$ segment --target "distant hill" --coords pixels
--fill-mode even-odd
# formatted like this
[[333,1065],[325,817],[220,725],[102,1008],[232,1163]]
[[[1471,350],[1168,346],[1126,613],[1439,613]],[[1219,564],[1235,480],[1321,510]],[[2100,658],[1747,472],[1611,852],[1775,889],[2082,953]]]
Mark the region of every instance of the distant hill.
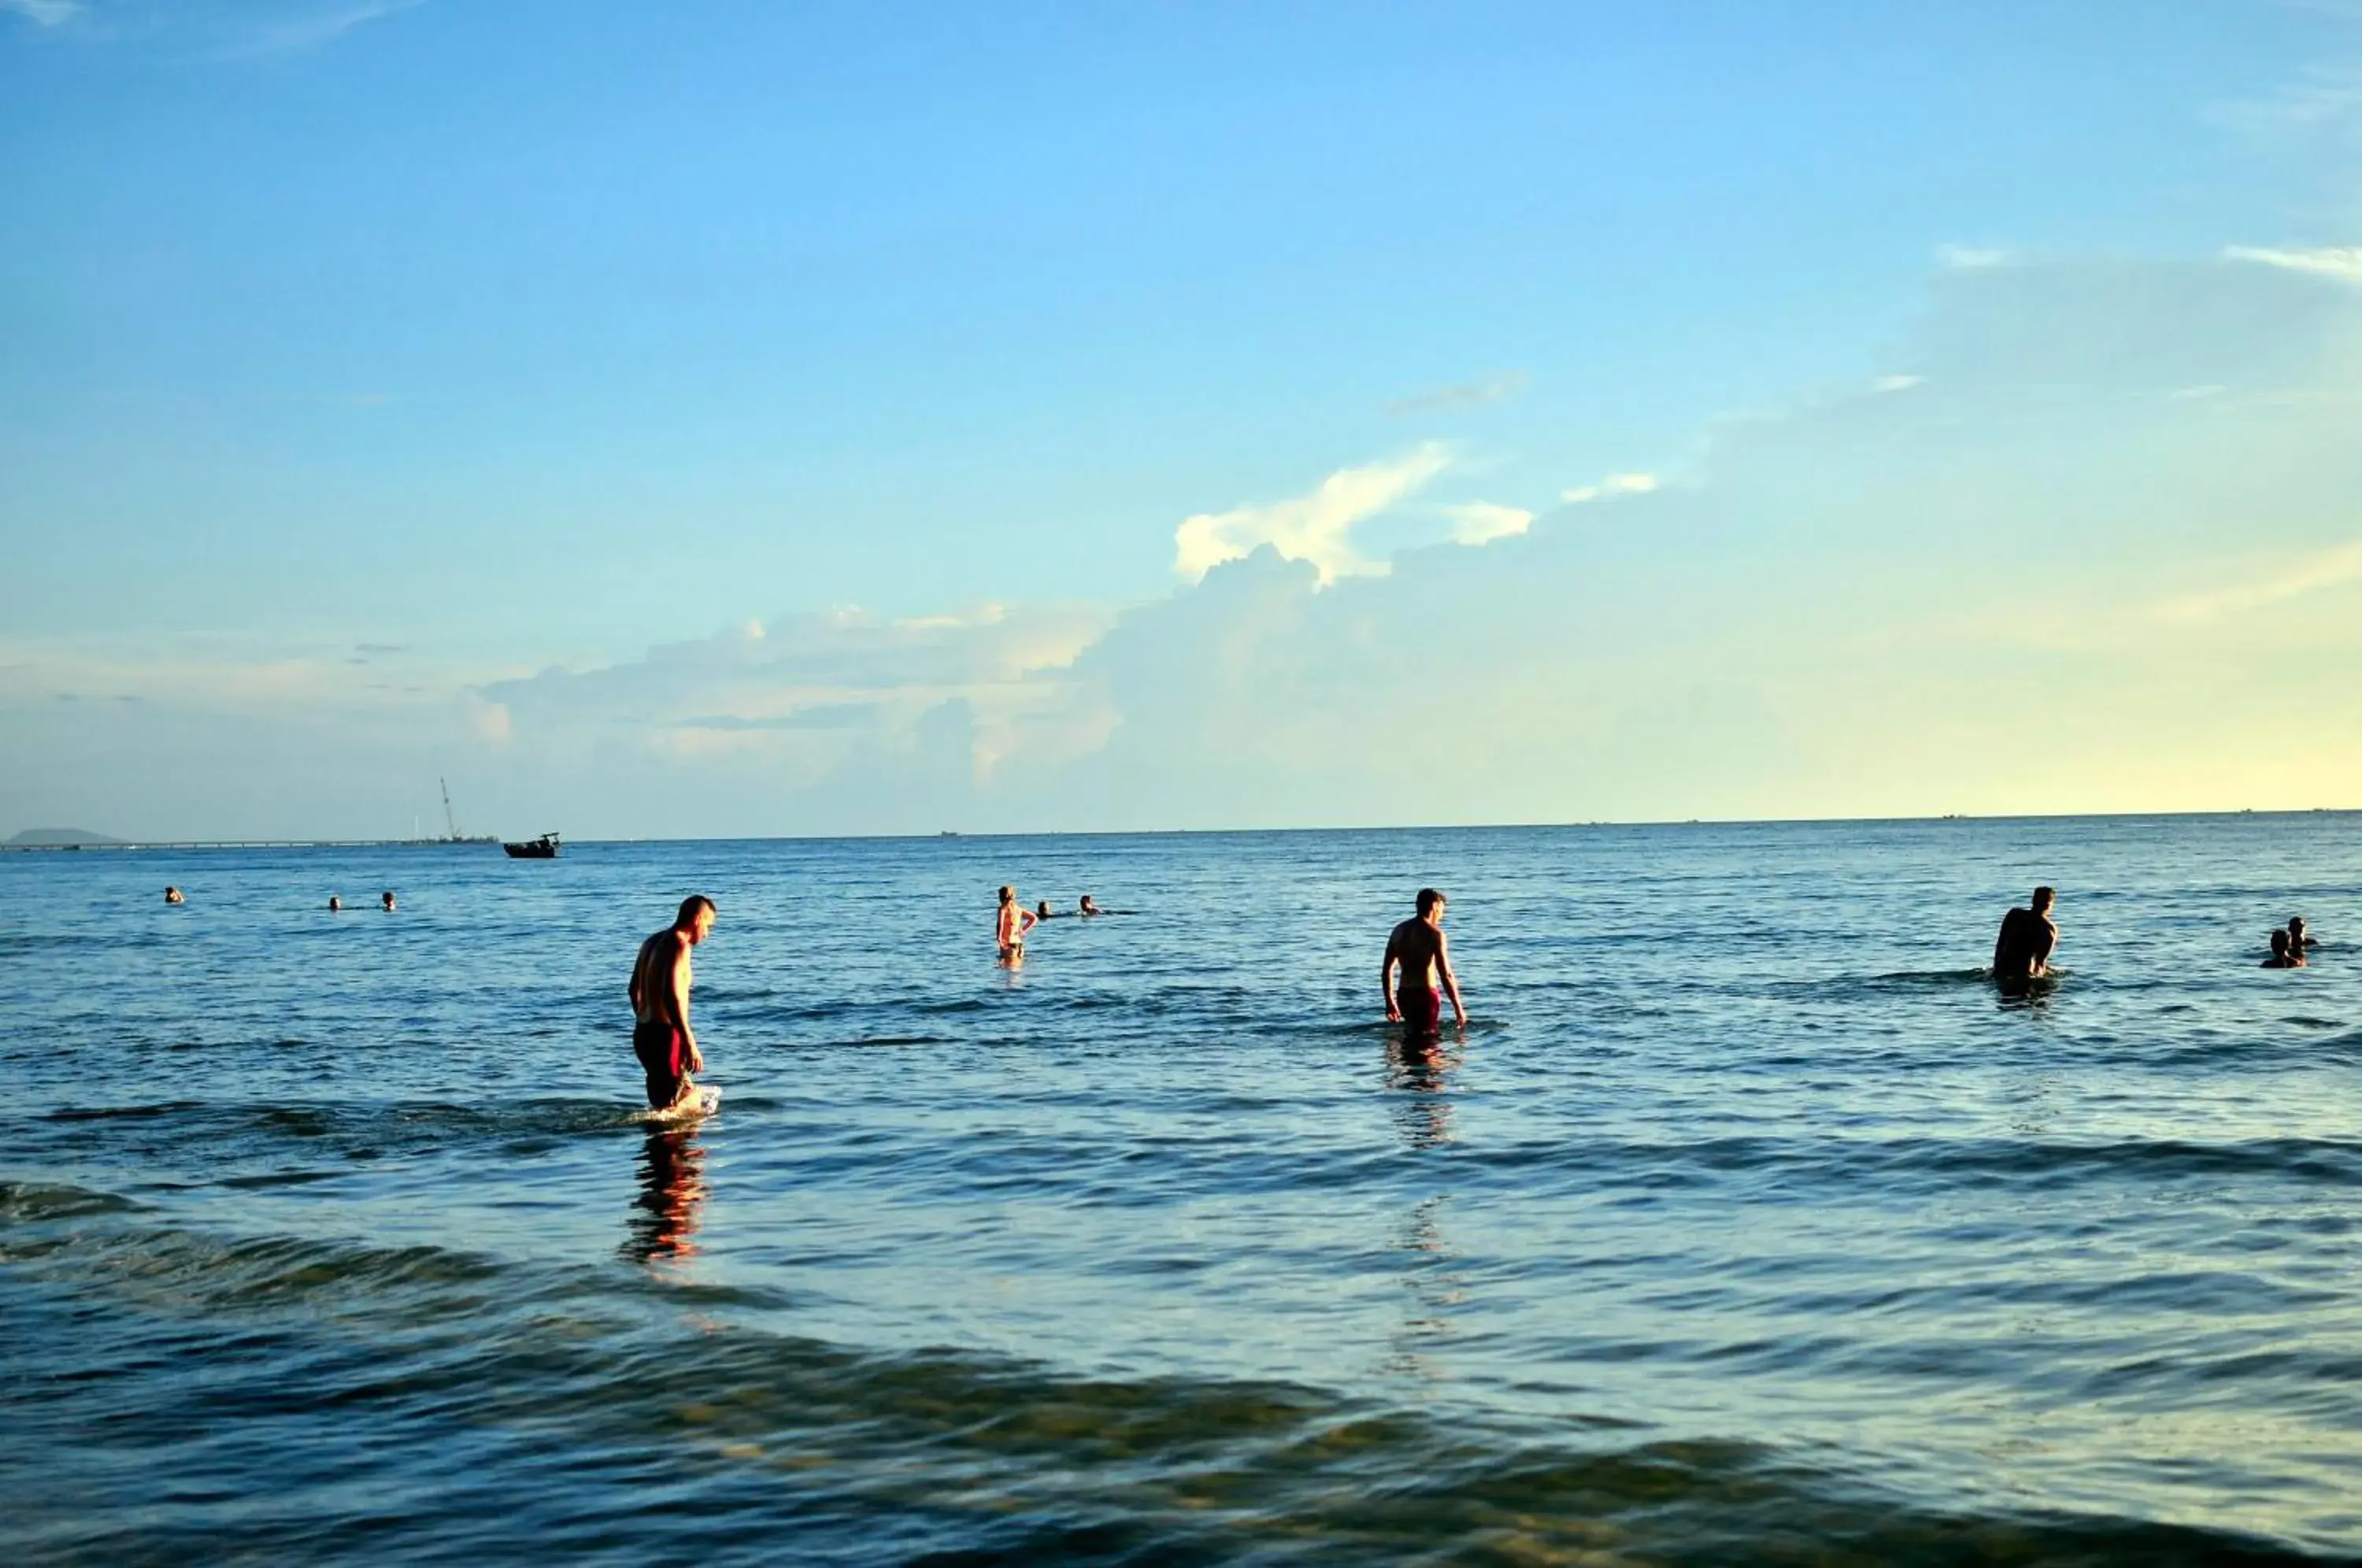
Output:
[[8,840],[9,844],[22,845],[39,845],[70,844],[118,845],[127,842],[112,836],[77,828],[35,828],[19,832]]

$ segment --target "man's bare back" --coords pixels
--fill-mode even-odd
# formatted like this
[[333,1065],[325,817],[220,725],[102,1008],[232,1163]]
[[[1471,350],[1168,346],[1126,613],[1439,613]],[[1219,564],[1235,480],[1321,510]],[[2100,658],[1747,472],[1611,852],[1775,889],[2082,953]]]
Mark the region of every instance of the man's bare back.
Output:
[[629,988],[636,1022],[685,1026],[685,1007],[676,1011],[678,1002],[684,1002],[693,980],[693,962],[685,933],[670,927],[646,937],[639,950]]
[[1448,940],[1440,928],[1447,902],[1440,892],[1421,889],[1418,901],[1418,914],[1397,924],[1391,933],[1382,964],[1382,982],[1389,1021],[1404,1021],[1416,1031],[1431,1032],[1440,1026],[1441,999],[1437,991],[1449,997],[1457,1021],[1464,1026],[1468,1018],[1450,958]]

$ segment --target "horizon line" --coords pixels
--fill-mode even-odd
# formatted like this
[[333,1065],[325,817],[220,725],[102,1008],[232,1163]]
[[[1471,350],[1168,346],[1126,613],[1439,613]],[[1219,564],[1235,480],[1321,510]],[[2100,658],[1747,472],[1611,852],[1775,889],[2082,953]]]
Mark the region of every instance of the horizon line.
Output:
[[[1004,830],[813,834],[694,834],[673,837],[588,837],[572,840],[575,845],[911,841],[954,838],[992,839],[1434,832],[1503,832],[1616,828],[1758,827],[1797,825],[1882,825],[1920,823],[2153,821],[2200,818],[2336,816],[2362,814],[2362,806],[2305,808],[2237,808],[2193,811],[1947,813],[1929,815],[1726,818],[1598,819],[1556,822],[1189,828]],[[127,850],[275,848],[279,849],[479,847],[503,841],[495,836],[464,840],[443,838],[298,838],[291,836],[248,839],[128,838],[105,836],[85,840],[33,842],[0,841],[0,851],[90,849]],[[29,827],[18,834],[54,831]]]

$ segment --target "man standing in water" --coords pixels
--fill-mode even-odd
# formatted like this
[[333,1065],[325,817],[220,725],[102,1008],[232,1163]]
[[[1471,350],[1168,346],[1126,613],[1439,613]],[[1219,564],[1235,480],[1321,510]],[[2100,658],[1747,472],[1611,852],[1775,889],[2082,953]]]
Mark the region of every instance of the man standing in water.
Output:
[[665,1110],[681,1104],[697,1092],[691,1075],[705,1066],[690,1023],[690,996],[693,977],[690,949],[706,939],[715,920],[715,905],[701,894],[683,900],[673,925],[648,937],[640,947],[628,991],[635,1013],[634,1051],[645,1071],[647,1098],[651,1110]]
[[[1422,888],[1416,897],[1416,916],[1396,925],[1390,935],[1381,966],[1387,1021],[1406,1023],[1406,1036],[1432,1036],[1440,1030],[1441,1003],[1437,991],[1439,977],[1443,993],[1450,998],[1457,1024],[1464,1027],[1469,1021],[1449,955],[1448,943],[1441,927],[1448,901],[1439,890]],[[1399,965],[1399,986],[1395,975]]]
[[2005,988],[2021,988],[2048,972],[2048,959],[2058,941],[2057,924],[2049,918],[2055,891],[2047,886],[2035,888],[2029,908],[2013,908],[2004,916],[1996,941],[1992,962],[1993,977]]

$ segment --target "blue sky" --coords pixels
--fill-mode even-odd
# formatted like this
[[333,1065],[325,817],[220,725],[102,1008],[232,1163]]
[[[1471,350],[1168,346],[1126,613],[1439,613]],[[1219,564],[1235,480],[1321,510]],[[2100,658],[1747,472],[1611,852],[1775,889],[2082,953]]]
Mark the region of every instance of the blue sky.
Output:
[[[2050,631],[2160,624],[2209,591],[2323,619],[2304,655],[2324,672],[2352,669],[2349,470],[2362,233],[2362,6],[2233,0],[2154,5],[856,6],[0,0],[0,830],[98,812],[116,832],[401,831],[447,771],[494,816],[614,833],[850,831],[2357,803],[2353,704],[2212,717],[2201,691],[2250,691],[2276,656],[2235,626],[2182,678],[2129,645],[1987,677],[2054,717],[2066,756],[2047,781],[1962,770],[2000,739],[1924,717],[1961,670],[2023,654],[2030,603]],[[1435,615],[1469,701],[1427,690],[1486,771],[1443,778],[1320,730],[1339,704],[1399,705],[1347,655]],[[1264,679],[1221,684],[1243,577],[1302,598]],[[2038,580],[1976,583],[1995,537],[2042,555]],[[2243,550],[2259,491],[2301,526]],[[1828,640],[1913,605],[1873,657]],[[1645,610],[1647,663],[1601,628]],[[1541,595],[1513,636],[1485,606]],[[2093,750],[2092,712],[2125,726]]]

